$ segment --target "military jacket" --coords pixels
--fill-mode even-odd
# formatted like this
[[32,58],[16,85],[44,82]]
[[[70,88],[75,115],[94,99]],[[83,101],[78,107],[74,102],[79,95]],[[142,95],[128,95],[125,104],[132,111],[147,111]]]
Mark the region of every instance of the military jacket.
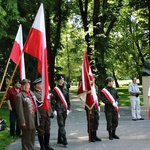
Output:
[[47,117],[47,114],[50,118],[51,114],[51,107],[49,103],[49,110],[46,112],[47,111],[42,108],[43,101],[42,103],[42,91],[38,90],[34,90],[33,92],[35,95],[37,99],[38,109],[41,116],[43,119],[43,117]]
[[[36,112],[34,112],[33,107],[32,101],[30,97],[28,97],[23,91],[19,93],[16,97],[16,110],[18,118],[18,120],[20,128],[27,129],[36,129],[36,126],[39,126],[40,122],[39,124],[40,113],[39,115],[37,104],[36,101],[36,97],[32,91],[30,91],[30,93],[34,101],[36,108]],[[26,123],[26,126],[25,127],[21,127],[22,122],[23,123]]]
[[[66,111],[66,110],[61,100],[55,90],[53,89],[51,96],[51,102],[53,111],[55,110],[62,111],[60,110],[65,111]],[[68,106],[68,111],[70,108],[70,102],[68,90],[66,89],[62,86],[58,85],[57,87],[60,89],[65,98],[66,102]]]
[[[119,96],[115,88],[107,86],[105,88],[107,89],[115,100],[115,101],[119,101]],[[105,108],[108,109],[106,108],[110,109],[108,108],[113,109],[114,109],[113,105],[112,104],[105,96],[101,91],[101,98],[103,103],[105,103]]]

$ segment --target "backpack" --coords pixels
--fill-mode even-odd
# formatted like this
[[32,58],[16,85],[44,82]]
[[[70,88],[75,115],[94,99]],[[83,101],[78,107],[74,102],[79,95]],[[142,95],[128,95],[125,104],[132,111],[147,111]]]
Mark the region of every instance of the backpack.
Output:
[[1,118],[0,119],[0,131],[6,130],[4,129],[7,127],[6,122],[7,121]]

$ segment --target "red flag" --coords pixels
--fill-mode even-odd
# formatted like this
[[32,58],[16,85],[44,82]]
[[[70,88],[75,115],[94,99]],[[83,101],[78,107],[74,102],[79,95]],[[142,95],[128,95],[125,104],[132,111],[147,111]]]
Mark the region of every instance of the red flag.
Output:
[[45,28],[44,11],[43,5],[42,3],[38,11],[32,26],[30,30],[29,34],[25,43],[23,51],[29,54],[38,59],[38,71],[42,77],[42,92],[43,108],[43,110],[44,108],[47,112],[49,108],[48,100],[49,96],[49,88],[48,71],[47,56],[46,41]]
[[148,97],[148,102],[149,100],[148,105],[148,117],[150,120],[150,88],[149,86]]
[[[10,55],[10,59],[12,59],[12,61],[16,64],[18,63],[19,59],[20,56],[23,49],[23,40],[22,31],[22,27],[20,23],[20,25],[15,39]],[[20,78],[21,80],[26,78],[25,75],[25,69],[24,58],[24,54],[22,54],[19,64],[20,76]]]
[[82,101],[84,102],[86,106],[90,109],[92,109],[94,104],[98,102],[98,97],[97,99],[96,91],[93,81],[93,77],[89,63],[88,56],[87,57],[87,53],[86,51],[83,55],[83,59],[82,68],[81,78],[79,84],[78,91],[77,93],[81,100]]

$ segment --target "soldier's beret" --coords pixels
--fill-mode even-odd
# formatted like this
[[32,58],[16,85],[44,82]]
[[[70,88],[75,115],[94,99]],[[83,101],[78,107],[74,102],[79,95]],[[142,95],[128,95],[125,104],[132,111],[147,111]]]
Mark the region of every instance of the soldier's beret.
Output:
[[30,83],[30,80],[28,79],[24,79],[21,81],[21,85],[23,85],[27,83]]
[[42,80],[43,79],[39,78],[32,82],[33,85],[40,84],[42,83]]

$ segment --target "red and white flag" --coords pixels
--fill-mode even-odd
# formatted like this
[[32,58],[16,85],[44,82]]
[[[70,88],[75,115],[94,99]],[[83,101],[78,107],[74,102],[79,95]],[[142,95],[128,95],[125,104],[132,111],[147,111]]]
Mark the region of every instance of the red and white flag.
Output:
[[98,99],[96,93],[96,91],[93,80],[93,77],[90,66],[87,54],[87,53],[86,51],[83,55],[82,71],[80,80],[79,82],[78,91],[77,93],[82,102],[91,110],[93,107],[96,102],[96,104],[97,108],[98,106]]
[[49,97],[49,87],[48,70],[47,56],[46,39],[45,27],[44,10],[43,5],[42,3],[38,11],[32,26],[31,28],[28,36],[26,42],[25,42],[23,51],[38,59],[38,71],[39,73],[42,77],[42,94],[43,106],[42,106],[47,112],[49,109],[49,105],[48,101]]
[[149,99],[148,104],[148,117],[150,120],[150,88],[149,86],[148,95],[148,101]]
[[[23,42],[22,29],[22,25],[20,24],[15,40],[10,54],[10,59],[16,64],[20,63],[19,64],[20,78],[21,80],[26,78],[25,71],[24,56],[23,52],[21,56],[21,53],[23,49]],[[19,60],[20,58],[20,62],[18,62]]]

